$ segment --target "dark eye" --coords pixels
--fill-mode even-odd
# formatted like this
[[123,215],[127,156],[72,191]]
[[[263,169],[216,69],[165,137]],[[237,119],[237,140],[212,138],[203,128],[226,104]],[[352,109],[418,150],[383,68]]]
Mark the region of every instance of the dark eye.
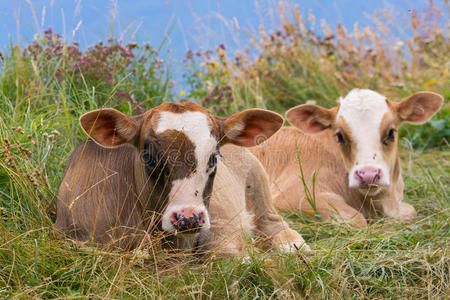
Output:
[[395,140],[395,133],[396,129],[395,128],[391,128],[388,133],[384,141],[383,142],[384,145],[388,145],[389,142],[394,142]]
[[154,167],[156,165],[156,161],[152,155],[147,151],[146,150],[142,156],[142,158],[146,166]]
[[341,132],[337,131],[336,134],[338,141],[339,144],[345,144],[345,140]]
[[208,164],[208,168],[212,169],[213,168],[217,165],[217,157],[220,155],[218,151],[216,151],[212,153],[209,159]]

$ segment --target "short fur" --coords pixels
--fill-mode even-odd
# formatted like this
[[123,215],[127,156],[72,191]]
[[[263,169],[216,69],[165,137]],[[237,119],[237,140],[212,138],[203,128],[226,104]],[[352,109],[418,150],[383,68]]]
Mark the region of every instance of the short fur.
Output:
[[[390,182],[373,190],[365,190],[349,186],[349,171],[358,166],[356,155],[359,149],[352,136],[352,130],[342,117],[337,118],[339,107],[327,109],[311,104],[301,105],[289,110],[286,115],[289,122],[296,127],[284,127],[265,143],[251,149],[252,153],[259,159],[267,171],[271,185],[271,190],[275,206],[283,209],[292,210],[300,209],[304,214],[314,214],[314,208],[325,220],[335,216],[339,220],[358,226],[367,226],[367,219],[383,216],[401,219],[409,219],[415,216],[415,210],[411,205],[403,202],[403,182],[397,145],[397,136],[387,137],[391,128],[397,129],[401,122],[421,123],[427,120],[439,109],[443,100],[440,95],[428,92],[423,92],[412,95],[398,104],[385,99],[388,108],[387,112],[374,130],[380,133],[374,134],[377,140],[368,142],[378,146],[368,150],[371,160],[380,159],[387,164]],[[308,200],[300,176],[300,167],[298,158],[300,158],[306,184],[314,198]],[[372,96],[375,92],[364,90],[355,90],[350,93]],[[345,143],[339,144],[337,134],[339,130]],[[313,188],[313,174],[316,174],[315,183]],[[382,158],[376,157],[376,153],[381,153]]]
[[[161,110],[179,114],[189,111],[196,111],[206,114],[210,121],[211,134],[217,138],[217,147],[221,147],[223,158],[219,159],[216,169],[210,173],[203,190],[195,194],[202,199],[209,212],[211,228],[195,234],[177,234],[178,248],[192,248],[211,249],[224,254],[235,254],[244,252],[246,233],[271,238],[274,246],[287,251],[294,251],[298,248],[309,249],[300,235],[289,227],[277,213],[273,206],[266,173],[260,163],[247,149],[226,143],[232,143],[246,146],[255,144],[255,133],[265,134],[268,138],[282,125],[282,119],[274,113],[257,109],[236,114],[230,121],[212,116],[203,108],[192,103],[182,104],[164,104],[137,117],[128,117],[112,109],[98,110],[87,114],[81,118],[82,127],[96,140],[89,139],[78,146],[70,157],[58,195],[56,228],[74,239],[117,249],[134,249],[150,231],[156,228],[161,230],[161,218],[168,205],[171,181],[186,178],[197,171],[198,157],[188,162],[185,156],[179,154],[193,149],[192,141],[179,131],[170,129],[157,134],[156,130]],[[166,151],[179,153],[165,162],[174,166],[168,174],[165,166],[155,163],[154,159],[167,155]],[[227,130],[232,131],[234,136],[225,134]],[[182,163],[183,168],[175,166],[177,162]],[[101,117],[104,111],[106,118]]]

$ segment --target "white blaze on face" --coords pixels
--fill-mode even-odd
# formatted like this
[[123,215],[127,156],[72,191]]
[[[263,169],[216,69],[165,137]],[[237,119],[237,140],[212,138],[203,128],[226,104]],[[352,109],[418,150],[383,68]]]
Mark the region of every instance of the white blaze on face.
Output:
[[190,111],[182,113],[161,112],[156,133],[161,133],[167,130],[176,130],[181,132],[186,135],[195,146],[195,155],[197,162],[196,170],[188,177],[173,181],[169,197],[168,206],[162,218],[162,229],[168,232],[173,232],[175,229],[170,221],[170,217],[174,212],[178,212],[182,209],[191,208],[205,213],[205,223],[202,228],[210,228],[209,216],[203,201],[203,191],[207,182],[209,174],[211,170],[207,170],[207,164],[212,153],[216,148],[217,144],[217,140],[212,136],[208,116],[203,113],[195,111]]
[[382,153],[382,147],[380,133],[380,126],[384,115],[390,111],[385,97],[371,90],[353,89],[345,98],[341,98],[339,110],[336,119],[343,118],[349,126],[351,130],[351,135],[356,145],[356,155],[354,165],[349,171],[349,187],[358,187],[358,183],[354,176],[355,171],[368,167],[381,169],[382,173],[380,181],[380,185],[389,185],[390,181],[390,174],[388,165],[384,160]]

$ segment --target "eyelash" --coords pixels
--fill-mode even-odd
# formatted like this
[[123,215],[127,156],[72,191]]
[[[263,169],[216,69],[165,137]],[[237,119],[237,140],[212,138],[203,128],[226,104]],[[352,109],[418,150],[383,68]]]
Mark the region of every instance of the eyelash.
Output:
[[384,145],[388,145],[389,142],[394,142],[395,140],[395,134],[396,130],[395,128],[391,128],[388,133],[388,134],[384,140],[383,139],[383,143]]
[[210,157],[208,163],[208,168],[211,169],[215,167],[216,167],[217,163],[217,158],[222,156],[221,155],[220,152],[217,150],[213,152]]
[[154,167],[157,165],[157,161],[155,157],[152,155],[151,150],[152,149],[147,148],[142,155],[142,158],[145,164],[150,167]]
[[341,132],[337,131],[339,132],[336,132],[336,134],[338,141],[339,144],[345,144],[345,140]]

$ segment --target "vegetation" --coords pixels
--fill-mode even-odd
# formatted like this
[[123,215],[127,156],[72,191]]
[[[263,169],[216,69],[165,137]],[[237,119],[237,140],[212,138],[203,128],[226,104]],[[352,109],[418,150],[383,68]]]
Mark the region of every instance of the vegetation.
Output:
[[[56,194],[68,156],[78,141],[85,138],[78,125],[78,117],[85,111],[103,106],[114,107],[131,115],[174,98],[169,70],[160,51],[148,45],[122,44],[112,40],[83,51],[75,44],[67,44],[51,31],[47,32],[23,49],[12,46],[9,53],[0,54],[0,298],[216,298],[323,298],[336,299],[345,298],[370,299],[395,298],[446,299],[450,293],[449,159],[448,141],[450,124],[448,100],[438,115],[424,126],[407,126],[403,128],[402,157],[406,201],[414,205],[419,215],[411,222],[399,222],[387,219],[375,221],[365,229],[358,230],[342,225],[308,219],[291,212],[283,212],[294,228],[300,232],[316,252],[308,257],[263,251],[249,245],[250,259],[244,262],[236,258],[212,258],[198,264],[191,256],[149,251],[150,256],[139,253],[107,253],[97,249],[82,248],[65,240],[54,231]],[[225,45],[219,45],[215,53],[188,53],[186,78],[190,86],[187,98],[201,102],[219,114],[227,114],[246,107],[265,107],[283,112],[289,107],[311,99],[330,107],[338,97],[354,87],[373,88],[395,100],[422,89],[435,91],[449,98],[449,46],[447,28],[439,22],[439,13],[433,3],[425,15],[411,14],[413,36],[395,49],[387,45],[396,45],[393,24],[386,13],[378,15],[378,28],[356,29],[351,35],[338,26],[335,34],[324,24],[324,34],[314,32],[314,17],[304,22],[298,11],[280,7],[280,31],[266,34],[262,28],[249,47],[234,58],[227,54]]]
[[[308,15],[308,20],[304,20],[296,7],[284,7],[280,2],[279,9],[280,29],[267,33],[261,25],[258,32],[250,40],[244,51],[237,51],[236,56],[230,56],[223,44],[217,46],[216,51],[188,52],[186,57],[189,67],[186,76],[191,87],[189,96],[204,100],[203,104],[221,113],[228,113],[244,107],[263,107],[283,113],[287,108],[313,100],[319,104],[329,107],[336,105],[336,99],[343,96],[355,87],[372,89],[385,95],[390,99],[397,101],[415,92],[423,90],[434,91],[443,95],[447,100],[450,95],[449,83],[450,75],[448,30],[442,23],[442,13],[431,1],[428,8],[422,15],[412,10],[409,21],[412,34],[409,38],[402,37],[404,31],[398,29],[399,23],[392,19],[386,11],[375,14],[376,27],[360,28],[356,22],[352,33],[348,33],[339,23],[335,33],[323,19],[321,23],[322,33],[317,32],[314,15]],[[407,137],[414,147],[422,149],[439,146],[449,147],[447,143],[441,144],[444,138],[447,142],[449,138],[449,108],[447,104],[434,119],[421,129],[405,126],[401,136]],[[222,93],[216,91],[222,88],[231,88],[233,97],[221,97]]]

